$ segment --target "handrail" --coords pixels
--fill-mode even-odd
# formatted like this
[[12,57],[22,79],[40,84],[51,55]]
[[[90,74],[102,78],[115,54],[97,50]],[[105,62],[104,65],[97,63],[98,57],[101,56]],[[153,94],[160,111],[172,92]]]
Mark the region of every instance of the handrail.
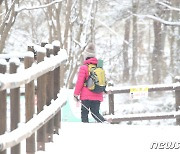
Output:
[[35,117],[33,118],[26,123],[24,124],[20,124],[19,128],[18,128],[11,132],[0,135],[0,151],[2,151],[6,149],[14,146],[18,144],[25,139],[29,137],[33,134],[46,123],[59,112],[61,108],[65,103],[67,100],[66,96],[67,92],[63,92],[63,90],[62,89],[60,94],[59,94],[57,99],[51,101],[51,105],[47,106],[45,106],[43,111],[42,111],[37,115],[33,116]]
[[107,91],[110,91],[112,95],[113,94],[124,93],[129,93],[130,91],[130,89],[135,88],[148,88],[148,92],[159,91],[169,91],[174,90],[178,88],[180,88],[180,82],[176,82],[178,83],[165,84],[161,84],[147,85],[143,85],[131,86],[115,87],[111,87],[111,86],[107,88]]
[[[111,86],[107,88],[107,90],[109,94],[109,114],[110,116],[107,115],[106,117],[112,119],[112,123],[118,123],[122,121],[126,121],[143,120],[148,120],[159,119],[163,119],[176,118],[176,124],[179,125],[180,125],[180,111],[179,113],[180,107],[180,78],[178,77],[175,78],[175,83],[169,84],[164,84],[146,85],[129,86],[125,87],[113,87]],[[127,115],[114,115],[114,94],[127,93],[131,93],[131,89],[133,92],[133,88],[135,91],[136,89],[139,90],[142,88],[147,90],[147,92],[160,91],[175,91],[175,102],[176,104],[175,109],[176,111],[163,114],[163,113],[157,115],[157,112],[156,114],[154,113],[150,115],[145,114],[137,115],[133,114]]]
[[[67,54],[65,50],[61,50],[56,56],[48,58],[45,58],[45,60],[29,68],[24,70],[21,72],[13,74],[0,74],[0,90],[3,90],[9,88],[11,89],[12,88],[20,87],[21,85],[26,84],[39,77],[45,74],[50,71],[54,71],[53,70],[61,65],[61,63],[67,59]],[[22,75],[23,73],[23,77]]]
[[134,114],[118,115],[108,115],[104,116],[107,118],[111,118],[112,119],[112,123],[116,123],[124,121],[133,121],[146,120],[150,120],[165,119],[169,119],[180,118],[180,111],[173,111],[171,112],[164,112],[152,113],[148,113]]
[[30,55],[30,52],[20,52],[22,53],[17,52],[13,52],[13,53],[4,54],[0,54],[0,59],[4,59],[8,60],[15,57],[20,59],[24,59],[24,57],[26,57]]

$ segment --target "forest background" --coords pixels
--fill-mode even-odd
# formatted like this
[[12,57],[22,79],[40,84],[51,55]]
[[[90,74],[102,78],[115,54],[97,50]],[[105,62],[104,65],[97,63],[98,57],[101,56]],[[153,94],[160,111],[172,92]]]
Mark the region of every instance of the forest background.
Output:
[[109,83],[125,85],[172,83],[175,77],[180,74],[180,0],[53,0],[0,0],[0,53],[27,52],[27,47],[30,43],[39,44],[43,42],[51,43],[55,40],[60,40],[60,47],[66,49],[68,55],[68,60],[64,68],[65,78],[61,84],[73,89],[78,68],[82,63],[82,53],[89,42],[93,42],[96,46],[96,51],[97,57],[104,60],[104,67],[107,71],[107,79]]

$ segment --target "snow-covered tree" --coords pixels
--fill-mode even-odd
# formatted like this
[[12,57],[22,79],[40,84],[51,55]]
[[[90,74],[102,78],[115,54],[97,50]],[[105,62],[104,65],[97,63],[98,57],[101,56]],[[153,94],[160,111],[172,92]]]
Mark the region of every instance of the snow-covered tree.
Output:
[[107,77],[108,81],[112,80],[116,84],[133,84],[156,83],[166,82],[170,75],[173,79],[180,72],[179,67],[179,53],[180,41],[179,37],[180,31],[179,25],[180,25],[179,19],[180,5],[178,0],[142,0],[81,0],[76,1],[70,0],[39,0],[35,1],[31,0],[26,0],[20,1],[16,0],[12,1],[5,0],[0,3],[1,10],[0,15],[1,26],[0,29],[0,51],[8,52],[17,51],[26,51],[27,45],[31,42],[39,44],[43,41],[50,43],[55,40],[59,40],[61,47],[67,50],[69,56],[67,64],[62,68],[66,76],[64,83],[71,88],[73,87],[75,75],[77,74],[78,67],[82,62],[82,53],[88,42],[92,42],[96,44],[97,57],[104,60],[104,66],[107,71]]

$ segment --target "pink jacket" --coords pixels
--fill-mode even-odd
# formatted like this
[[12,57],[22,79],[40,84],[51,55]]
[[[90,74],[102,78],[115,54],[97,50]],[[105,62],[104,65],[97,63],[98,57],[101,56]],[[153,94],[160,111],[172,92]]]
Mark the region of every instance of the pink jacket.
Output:
[[89,75],[88,71],[88,67],[87,64],[97,64],[98,60],[95,58],[91,58],[89,59],[84,61],[84,65],[80,66],[80,69],[79,69],[77,81],[75,86],[74,95],[80,95],[80,100],[96,100],[103,101],[103,92],[101,93],[95,93],[91,91],[86,87],[84,85],[85,80],[87,80]]

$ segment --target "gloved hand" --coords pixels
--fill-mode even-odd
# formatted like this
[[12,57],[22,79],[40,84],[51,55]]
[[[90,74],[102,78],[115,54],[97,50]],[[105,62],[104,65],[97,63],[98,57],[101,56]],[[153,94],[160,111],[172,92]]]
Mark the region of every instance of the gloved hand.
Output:
[[74,99],[76,102],[80,102],[79,101],[78,95],[74,95]]

